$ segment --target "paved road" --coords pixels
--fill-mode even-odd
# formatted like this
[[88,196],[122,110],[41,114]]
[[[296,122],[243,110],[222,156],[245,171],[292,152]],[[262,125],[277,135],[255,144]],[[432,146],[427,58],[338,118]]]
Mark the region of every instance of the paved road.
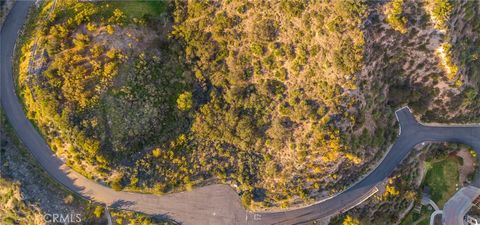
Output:
[[421,204],[426,206],[430,205],[435,211],[439,211],[440,210],[437,204],[428,196],[423,193],[422,195],[423,195],[421,200]]
[[472,186],[468,186],[462,188],[453,196],[445,203],[443,211],[443,218],[446,225],[456,225],[463,224],[464,219],[464,215],[469,211],[472,206],[472,204],[476,198],[480,195],[480,189],[476,187]]
[[204,225],[239,225],[256,224],[260,225],[277,224],[301,224],[315,219],[328,217],[347,210],[355,206],[371,193],[375,186],[388,177],[412,149],[416,145],[425,141],[458,142],[470,145],[478,152],[480,148],[480,127],[438,127],[424,126],[416,122],[408,108],[403,108],[396,113],[401,129],[399,137],[378,167],[362,180],[344,192],[328,200],[303,208],[281,212],[270,212],[255,214],[247,212],[241,205],[239,198],[233,189],[225,185],[214,185],[198,188],[190,192],[175,193],[162,196],[124,192],[118,192],[88,179],[73,171],[54,155],[43,139],[26,118],[20,102],[15,93],[11,61],[13,49],[18,33],[24,21],[31,2],[18,1],[10,13],[0,34],[1,103],[9,121],[19,137],[32,154],[51,176],[69,189],[88,199],[94,200],[115,208],[132,210],[154,215],[166,215],[184,224]]

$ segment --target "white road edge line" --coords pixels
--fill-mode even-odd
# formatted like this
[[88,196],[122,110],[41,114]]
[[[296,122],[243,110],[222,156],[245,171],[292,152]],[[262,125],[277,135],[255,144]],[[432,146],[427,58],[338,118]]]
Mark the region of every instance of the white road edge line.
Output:
[[364,197],[363,198],[361,201],[354,205],[346,209],[345,211],[349,211],[350,209],[354,208],[359,205],[366,201],[367,200],[372,196],[378,192],[379,190],[376,186],[370,190],[368,194]]
[[429,223],[430,225],[434,225],[434,220],[435,216],[439,214],[442,215],[443,213],[443,211],[441,210],[437,210],[433,212],[430,217],[430,221]]
[[395,113],[394,113],[396,118],[399,123],[399,132],[398,136],[400,136],[401,135],[402,127],[400,123],[400,121],[397,113],[402,110],[406,108],[408,109],[410,113],[412,113],[411,109],[407,106],[404,106],[400,108],[395,111]]

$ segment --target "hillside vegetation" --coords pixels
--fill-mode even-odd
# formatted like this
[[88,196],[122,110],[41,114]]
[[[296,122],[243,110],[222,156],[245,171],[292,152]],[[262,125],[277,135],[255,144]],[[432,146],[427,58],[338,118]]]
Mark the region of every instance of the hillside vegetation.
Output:
[[[48,175],[34,159],[15,134],[14,129],[10,126],[1,106],[0,109],[0,203],[0,224],[5,225],[45,225],[65,223],[94,224],[107,224],[107,218],[104,214],[104,206],[80,198],[67,190]],[[176,222],[167,217],[154,217],[139,213],[128,211],[110,209],[110,214],[115,224],[120,225],[134,224],[151,225],[168,225],[177,224]]]
[[449,108],[458,110],[458,113],[454,119],[457,121],[462,121],[469,120],[477,122],[480,114],[479,99],[478,95],[480,86],[480,41],[478,38],[480,35],[480,13],[479,2],[473,1],[466,1],[455,5],[451,11],[450,26],[448,30],[448,38],[450,42],[450,54],[453,62],[457,65],[458,73],[462,80],[467,84],[461,95],[457,96]]
[[[163,141],[176,138],[188,117],[176,107],[176,96],[185,91],[191,84],[176,53],[178,46],[165,39],[167,28],[160,25],[162,18],[158,16],[167,7],[162,3],[145,2],[138,5],[134,2],[102,3],[79,3],[75,1],[45,2],[37,14],[36,28],[31,28],[31,38],[23,44],[19,68],[19,81],[29,118],[33,119],[46,136],[52,147],[59,155],[63,155],[72,166],[90,176],[102,177],[111,171],[111,163],[130,158],[145,146],[152,146]],[[143,13],[158,13],[153,15]],[[121,7],[129,10],[122,11]]]
[[[368,5],[361,1],[310,2],[300,1],[222,1],[218,2],[190,1],[162,2],[79,2],[69,1],[45,1],[30,19],[32,25],[27,28],[28,39],[22,42],[18,68],[18,85],[28,116],[38,127],[54,151],[76,170],[91,178],[104,181],[116,189],[162,193],[189,189],[214,182],[229,184],[239,192],[245,205],[255,207],[284,207],[313,201],[342,190],[357,179],[392,141],[396,133],[393,109],[414,96],[414,101],[425,100],[414,93],[402,94],[403,77],[391,77],[401,70],[400,59],[391,56],[375,57],[383,49],[367,38],[370,33],[365,33]],[[404,7],[401,0],[390,6],[393,16],[389,21],[409,29],[400,7]]]
[[[371,83],[381,80],[381,85],[373,84],[387,90],[387,103],[395,105],[408,104],[418,119],[424,122],[443,123],[478,123],[480,117],[478,92],[479,86],[478,36],[480,30],[478,1],[454,1],[442,0],[414,1],[410,0],[400,1],[393,0],[385,2],[369,5],[369,25],[364,28],[365,40],[365,66],[361,73],[374,71],[376,78]],[[360,224],[428,224],[432,211],[424,207],[419,211],[415,210],[420,204],[422,190],[424,185],[428,185],[432,191],[430,196],[441,204],[454,192],[457,186],[465,185],[465,174],[458,176],[462,171],[456,170],[468,161],[461,160],[447,153],[466,147],[455,145],[449,147],[434,145],[430,147],[426,146],[417,151],[413,151],[398,169],[392,175],[385,188],[379,187],[379,192],[361,205],[331,220],[331,224],[347,223],[358,219]],[[396,28],[397,21],[404,21],[405,32]],[[378,103],[381,98],[377,98],[374,102]]]
[[2,224],[29,224],[33,225],[40,224],[45,224],[44,221],[43,216],[38,208],[34,205],[28,204],[23,201],[21,194],[20,188],[18,183],[14,183],[4,179],[0,177],[0,220]]

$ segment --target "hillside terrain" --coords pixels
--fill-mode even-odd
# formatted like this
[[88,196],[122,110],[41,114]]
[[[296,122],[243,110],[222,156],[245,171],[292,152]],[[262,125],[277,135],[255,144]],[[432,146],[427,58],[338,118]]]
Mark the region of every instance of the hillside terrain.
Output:
[[[386,94],[389,104],[408,104],[421,121],[432,123],[478,123],[478,67],[479,63],[477,55],[479,49],[477,41],[480,33],[477,17],[480,12],[478,2],[468,1],[401,1],[393,0],[383,4],[374,4],[369,9],[368,25],[365,30],[367,58],[366,65],[370,65],[378,75],[388,76]],[[425,206],[418,213],[415,208],[420,205],[423,188],[429,184],[432,188],[432,198],[441,205],[453,194],[458,186],[464,186],[466,180],[472,180],[472,175],[458,178],[455,162],[459,159],[446,153],[469,147],[452,145],[447,146],[437,145],[428,145],[415,151],[404,161],[402,165],[385,183],[386,188],[360,206],[330,221],[333,224],[385,224],[386,222],[394,224],[428,224],[432,210]],[[445,177],[436,169],[451,166],[443,171]],[[466,161],[461,160],[461,165]]]
[[[332,218],[329,222],[330,225],[342,224],[345,225],[374,224],[374,225],[389,224],[411,225],[414,224],[429,224],[431,214],[435,211],[433,208],[422,203],[422,197],[428,196],[442,209],[446,201],[454,195],[459,188],[470,185],[474,174],[479,172],[471,171],[460,176],[463,167],[468,164],[464,159],[459,156],[462,152],[466,153],[466,157],[472,157],[468,146],[453,144],[429,144],[418,146],[412,153],[392,175],[381,185],[379,185],[379,191],[373,196],[357,207],[341,215]],[[467,182],[462,182],[463,175],[466,175]]]
[[35,207],[30,206],[30,207],[23,202],[21,200],[18,184],[12,183],[4,179],[0,179],[0,191],[2,194],[2,198],[0,201],[4,204],[0,211],[0,220],[2,223],[9,224],[21,223],[24,224],[39,224],[43,221],[43,216],[39,213]]
[[[0,107],[0,224],[5,225],[32,225],[55,224],[64,224],[62,221],[75,224],[97,224],[95,225],[107,224],[107,219],[104,213],[104,207],[95,203],[85,200],[68,191],[49,177],[24,147],[21,142],[14,134],[14,130],[9,125]],[[176,224],[175,222],[164,218],[151,217],[143,214],[133,212],[111,209],[110,214],[114,224],[121,225],[133,224],[156,225],[165,225]],[[57,217],[54,222],[54,214]]]
[[255,209],[291,206],[313,202],[346,188],[371,168],[388,148],[398,131],[393,111],[407,103],[424,122],[465,122],[477,119],[478,59],[476,13],[475,2],[459,2],[454,4],[445,0],[434,0],[423,2],[396,0],[388,2],[336,1],[332,2],[298,1],[233,1],[207,2],[199,1],[82,2],[70,1],[45,1],[33,12],[18,54],[18,87],[29,118],[36,124],[54,151],[72,167],[86,176],[107,183],[115,189],[161,193],[184,190],[216,182],[229,184],[241,194],[243,203]]

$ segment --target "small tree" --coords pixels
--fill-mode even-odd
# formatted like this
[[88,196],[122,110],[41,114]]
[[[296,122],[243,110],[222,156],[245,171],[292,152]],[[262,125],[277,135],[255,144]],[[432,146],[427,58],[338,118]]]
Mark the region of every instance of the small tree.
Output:
[[95,210],[94,211],[94,215],[98,218],[100,218],[102,216],[103,212],[103,207],[101,206],[96,206]]
[[108,25],[106,26],[106,30],[109,35],[113,35],[115,31],[113,27],[114,26]]
[[342,224],[343,225],[359,225],[360,223],[358,219],[354,218],[349,215],[347,215],[344,220]]
[[115,191],[119,191],[123,189],[121,182],[121,178],[118,178],[114,179],[111,183],[112,190],[113,188]]
[[186,111],[192,108],[193,102],[192,98],[192,94],[193,93],[186,91],[179,95],[179,96],[177,99],[177,105],[178,109],[182,111]]
[[154,148],[156,149],[152,150],[152,155],[156,158],[160,157],[161,153],[161,149],[159,148]]
[[252,198],[251,193],[252,192],[247,191],[243,193],[241,198],[242,202],[243,205],[245,206],[249,206],[251,203]]

